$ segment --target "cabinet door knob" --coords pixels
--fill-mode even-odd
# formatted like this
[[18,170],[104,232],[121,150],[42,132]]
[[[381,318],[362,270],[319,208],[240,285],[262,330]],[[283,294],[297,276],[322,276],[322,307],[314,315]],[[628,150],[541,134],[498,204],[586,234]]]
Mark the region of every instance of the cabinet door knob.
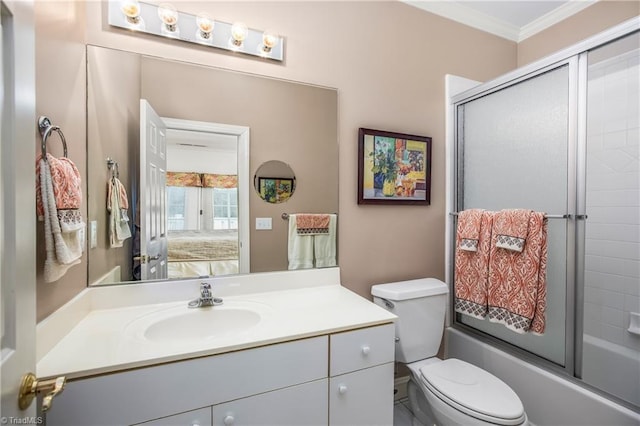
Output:
[[346,385],[344,384],[340,384],[338,388],[338,392],[341,394],[345,394],[347,391],[348,390]]
[[365,356],[369,354],[371,349],[370,348],[369,346],[363,346],[361,350],[362,354]]
[[235,420],[233,416],[232,415],[228,415],[223,419],[223,423],[226,425],[233,425]]

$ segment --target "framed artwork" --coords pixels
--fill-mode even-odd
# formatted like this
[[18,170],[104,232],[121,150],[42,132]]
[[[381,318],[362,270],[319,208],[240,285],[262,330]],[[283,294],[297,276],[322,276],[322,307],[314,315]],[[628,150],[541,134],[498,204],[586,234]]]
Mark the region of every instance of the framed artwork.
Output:
[[431,170],[431,146],[432,142],[430,137],[405,134],[363,128],[359,128],[358,169],[358,204],[430,205]]
[[259,177],[259,194],[262,199],[270,203],[281,203],[286,201],[291,197],[293,188],[293,179],[289,178],[283,178]]

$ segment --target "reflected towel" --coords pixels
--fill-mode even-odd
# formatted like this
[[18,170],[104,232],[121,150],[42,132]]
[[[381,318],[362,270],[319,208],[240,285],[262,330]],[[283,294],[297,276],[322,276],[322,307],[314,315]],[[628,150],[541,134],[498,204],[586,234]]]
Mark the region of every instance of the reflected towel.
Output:
[[327,216],[328,220],[328,233],[313,235],[314,243],[315,268],[332,267],[337,266],[336,257],[336,240],[337,218],[336,214],[321,215],[323,216]]
[[118,178],[114,177],[108,181],[107,202],[107,210],[109,213],[109,230],[110,248],[122,247],[125,240],[131,237],[131,231],[129,225],[129,219],[127,214],[128,202],[125,187]]
[[[538,212],[530,212],[527,227],[526,242],[521,252],[501,248],[497,246],[498,235],[494,228],[490,250],[488,290],[488,315],[491,322],[502,323],[508,328],[519,333],[531,332],[540,335],[544,333],[545,327],[546,297],[547,232],[547,220],[544,213]],[[494,219],[494,227],[499,222],[502,212],[496,213]]]
[[297,231],[297,225],[296,214],[289,214],[288,235],[288,270],[305,269],[313,268],[313,258],[314,254],[313,249],[313,236],[309,235],[300,235]]
[[330,234],[330,214],[296,214],[295,216],[297,231],[298,234],[305,235]]
[[518,252],[522,252],[524,247],[526,238],[528,233],[529,222],[529,218],[532,212],[531,210],[517,209],[512,209],[508,210],[502,210],[496,214],[493,230],[493,233],[496,234],[495,245],[501,248]]
[[[455,266],[455,311],[464,314],[481,319],[485,318],[487,314],[487,293],[489,257],[491,246],[491,232],[494,213],[478,209],[461,211],[458,218],[456,241]],[[462,240],[466,238],[473,237],[478,241],[474,250],[468,250]]]

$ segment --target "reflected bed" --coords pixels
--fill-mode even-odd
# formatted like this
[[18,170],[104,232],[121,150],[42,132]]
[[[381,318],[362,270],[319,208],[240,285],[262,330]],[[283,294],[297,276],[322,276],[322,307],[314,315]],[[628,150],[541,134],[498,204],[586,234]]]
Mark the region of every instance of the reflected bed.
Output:
[[238,230],[199,230],[177,231],[168,231],[168,275],[171,278],[222,275],[238,273]]

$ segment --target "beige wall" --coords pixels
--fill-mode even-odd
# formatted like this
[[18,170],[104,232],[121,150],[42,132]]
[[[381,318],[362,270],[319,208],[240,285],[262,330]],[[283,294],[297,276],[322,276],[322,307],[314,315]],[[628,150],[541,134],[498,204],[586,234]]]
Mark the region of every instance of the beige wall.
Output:
[[[82,24],[85,13],[85,3],[66,3],[61,7],[55,2],[35,2],[36,48],[36,116],[45,115],[49,117],[54,125],[60,126],[65,136],[68,147],[68,155],[77,166],[82,176],[86,176],[86,110],[85,106],[86,92],[85,51],[85,29]],[[43,223],[39,222],[35,225],[37,230],[37,253],[35,262],[37,274],[37,319],[42,319],[73,297],[85,287],[87,282],[86,253],[82,259],[82,263],[71,267],[63,278],[53,283],[45,283],[43,279],[43,268],[45,256]],[[62,156],[62,146],[56,134],[48,139],[47,148],[53,155]],[[86,218],[86,196],[81,210]],[[41,139],[37,137],[36,142],[39,154]],[[34,122],[34,129],[38,126]],[[86,195],[86,186],[83,190]]]
[[616,1],[602,0],[593,5],[553,26],[535,35],[524,40],[518,44],[518,67],[528,64],[574,44],[591,36],[623,22],[640,14],[640,1],[630,0]]
[[[241,19],[254,28],[275,28],[286,37],[286,62],[275,63],[111,28],[106,23],[105,6],[94,2],[87,3],[86,42],[93,44],[285,79],[338,88],[339,193],[340,215],[339,260],[343,285],[368,298],[371,285],[387,281],[430,276],[444,278],[444,228],[446,217],[444,201],[444,121],[444,75],[451,74],[485,82],[517,67],[517,44],[416,9],[397,1],[361,2],[194,2],[180,1],[179,10],[194,13],[207,10],[221,20],[229,22]],[[429,136],[433,138],[431,206],[357,206],[357,129],[363,127]],[[83,277],[65,277],[38,294],[38,318],[42,318],[86,285],[86,271]],[[50,114],[63,116],[70,108],[80,115],[75,125],[78,130],[84,127],[80,109],[81,101],[76,104],[60,103],[60,94],[50,90],[43,92],[38,84],[38,102],[53,104]],[[53,26],[38,28],[37,35],[39,41],[54,37],[62,38],[82,25],[82,16],[78,22],[56,21]],[[79,88],[84,77],[74,73],[74,54],[59,67],[69,66]],[[84,139],[79,135],[73,150],[81,161]],[[597,5],[600,19],[608,22],[609,7]],[[39,50],[37,59],[39,68],[46,69],[45,61],[50,57]],[[57,69],[47,80],[69,76],[69,70]],[[596,32],[589,22],[584,37]],[[43,6],[35,9],[43,22]],[[57,84],[56,89],[64,89],[68,86]],[[521,53],[533,57],[541,53]],[[80,6],[66,5],[72,11]]]
[[[87,191],[88,209],[87,220],[97,222],[97,247],[88,249],[91,266],[88,271],[88,283],[94,283],[114,268],[119,266],[122,279],[127,280],[132,276],[132,238],[125,240],[122,248],[110,248],[108,229],[108,213],[106,209],[107,191],[107,182],[111,175],[106,163],[106,157],[118,162],[120,180],[129,191],[127,199],[132,200],[131,188],[138,178],[136,174],[138,159],[137,150],[139,138],[139,120],[141,84],[140,79],[141,62],[139,56],[118,50],[97,48],[89,45],[87,52],[88,95],[87,100],[87,138],[92,143],[87,144]],[[123,78],[123,76],[137,76],[134,78]],[[132,205],[129,214],[133,212]]]

